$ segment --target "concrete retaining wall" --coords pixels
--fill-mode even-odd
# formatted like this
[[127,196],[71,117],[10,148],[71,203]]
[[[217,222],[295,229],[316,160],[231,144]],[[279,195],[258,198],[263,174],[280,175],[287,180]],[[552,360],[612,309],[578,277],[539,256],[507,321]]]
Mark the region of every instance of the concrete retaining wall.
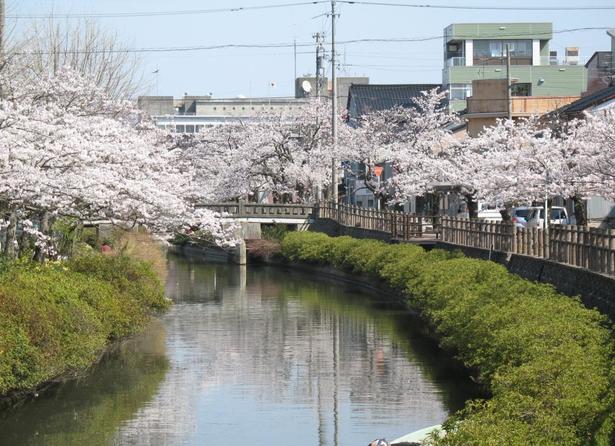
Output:
[[221,263],[234,263],[232,254],[220,248],[208,247],[200,247],[187,245],[185,246],[179,246],[171,245],[168,250],[169,252],[184,256],[189,259],[193,260],[210,262]]
[[345,235],[361,239],[375,239],[390,242],[392,237],[389,233],[361,228],[349,227],[340,225],[336,221],[328,219],[317,219],[310,223],[308,231],[321,232],[333,237]]
[[560,293],[571,296],[579,296],[587,308],[594,308],[606,315],[615,322],[615,278],[586,270],[576,267],[528,256],[514,254],[510,255],[502,252],[491,252],[485,249],[466,247],[440,242],[435,247],[450,250],[460,250],[468,257],[484,259],[489,259],[505,266],[511,272],[531,281],[552,284]]

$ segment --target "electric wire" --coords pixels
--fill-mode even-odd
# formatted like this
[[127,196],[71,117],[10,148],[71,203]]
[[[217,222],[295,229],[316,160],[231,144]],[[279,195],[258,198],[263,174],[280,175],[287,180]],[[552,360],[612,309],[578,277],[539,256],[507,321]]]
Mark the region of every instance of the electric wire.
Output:
[[403,7],[411,8],[434,9],[472,10],[493,10],[516,11],[572,11],[595,10],[615,10],[615,6],[613,5],[575,6],[566,7],[566,6],[486,6],[454,5],[423,4],[413,3],[397,3],[387,2],[367,1],[337,0],[339,3],[351,5],[368,6]]
[[[99,18],[127,18],[150,17],[231,13],[264,10],[279,9],[328,4],[330,0],[314,0],[310,1],[264,5],[242,6],[221,8],[185,10],[147,11],[98,13],[34,14],[10,14],[5,17],[11,19],[51,19],[55,18],[72,19]],[[337,3],[356,6],[401,7],[406,8],[429,9],[472,10],[533,11],[577,11],[615,10],[615,5],[565,6],[484,6],[441,4],[401,3],[370,1],[337,0]]]
[[[67,54],[85,54],[108,53],[148,53],[171,52],[185,52],[202,51],[224,49],[239,49],[243,48],[254,49],[283,48],[293,48],[295,44],[293,41],[288,43],[237,44],[199,45],[191,46],[169,47],[135,48],[92,50],[69,50],[63,51]],[[447,36],[439,35],[433,36],[406,38],[366,38],[337,41],[338,45],[346,45],[366,43],[405,43],[422,42],[447,38]],[[493,37],[514,39],[527,36],[536,37],[542,35],[549,36],[552,34],[556,34],[585,31],[606,30],[612,29],[609,27],[581,27],[561,30],[555,30],[551,32],[522,34],[524,33],[518,33],[507,35],[498,34],[496,35],[484,35],[480,38],[486,38]],[[53,52],[20,50],[11,54],[18,55],[47,55]],[[313,47],[314,42],[297,42],[296,47]],[[476,36],[467,36],[455,34],[455,38],[462,39]]]

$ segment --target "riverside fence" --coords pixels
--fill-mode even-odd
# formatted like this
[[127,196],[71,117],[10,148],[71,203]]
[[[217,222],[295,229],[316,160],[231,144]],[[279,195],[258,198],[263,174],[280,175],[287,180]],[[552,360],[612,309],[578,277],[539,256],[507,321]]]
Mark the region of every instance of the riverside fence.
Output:
[[595,272],[615,276],[615,230],[568,225],[551,225],[546,232],[543,228],[520,228],[509,222],[492,222],[459,218],[443,217],[429,217],[386,210],[381,211],[334,203],[320,203],[315,214],[318,218],[332,219],[341,225],[383,232],[389,235],[393,239],[408,241],[431,238],[450,244],[513,254],[525,255],[583,268]]
[[474,220],[443,217],[439,239],[444,242],[457,245],[536,257],[583,268],[596,272],[615,276],[615,230],[592,228],[568,225],[553,225],[546,230],[535,228],[518,228],[513,223],[497,222],[487,222]]
[[459,218],[425,216],[387,210],[378,210],[328,202],[322,202],[312,205],[237,203],[219,203],[203,205],[203,207],[229,215],[234,218],[270,218],[275,222],[283,223],[287,219],[330,219],[343,226],[381,232],[388,235],[391,239],[403,241],[419,241],[429,239],[465,247],[478,248],[505,253],[525,255],[574,266],[600,273],[615,276],[615,230],[566,225],[553,225],[547,231],[537,228],[518,228],[514,224],[505,222],[490,222]]
[[327,202],[318,204],[317,213],[318,218],[335,220],[338,224],[345,226],[382,232],[391,236],[392,239],[407,241],[418,239],[431,235],[434,239],[437,228],[439,218],[428,217],[387,210],[379,211],[380,210],[361,208],[355,206]]

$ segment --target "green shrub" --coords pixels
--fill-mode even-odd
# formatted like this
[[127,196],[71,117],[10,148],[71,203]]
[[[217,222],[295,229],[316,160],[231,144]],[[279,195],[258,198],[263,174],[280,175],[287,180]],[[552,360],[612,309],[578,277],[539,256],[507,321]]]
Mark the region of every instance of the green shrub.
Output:
[[161,284],[147,264],[123,257],[109,257],[98,254],[90,254],[62,263],[33,264],[29,262],[19,261],[6,268],[0,275],[0,395],[13,391],[30,389],[43,382],[87,368],[96,360],[109,341],[135,332],[145,325],[151,312],[166,308],[168,304],[164,297]]
[[561,445],[610,444],[614,437],[615,415],[615,381],[613,337],[607,325],[607,319],[596,311],[584,308],[579,300],[559,294],[549,285],[534,283],[511,274],[502,266],[488,261],[465,258],[460,253],[435,250],[428,252],[413,245],[391,245],[372,240],[358,240],[347,237],[331,238],[321,234],[288,234],[282,244],[282,252],[289,260],[332,265],[347,270],[380,278],[407,294],[409,305],[419,310],[440,337],[442,346],[453,352],[470,368],[478,371],[479,380],[493,396],[489,401],[469,401],[465,410],[451,418],[447,425],[449,433],[445,439],[434,440],[434,444],[451,445]]

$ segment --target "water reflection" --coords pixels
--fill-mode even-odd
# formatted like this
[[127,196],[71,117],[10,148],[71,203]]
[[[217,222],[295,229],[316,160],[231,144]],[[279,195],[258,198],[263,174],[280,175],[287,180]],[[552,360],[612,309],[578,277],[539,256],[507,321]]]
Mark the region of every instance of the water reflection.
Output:
[[165,354],[165,332],[162,323],[155,322],[142,334],[117,346],[86,376],[81,379],[67,382],[41,394],[37,400],[25,403],[21,407],[0,414],[0,444],[9,446],[24,445],[58,446],[75,445],[96,445],[111,444],[120,425],[135,414],[139,408],[153,397],[164,378],[169,364]]
[[297,272],[264,267],[195,264],[180,258],[170,259],[167,292],[176,304],[160,323],[131,347],[100,365],[89,378],[63,386],[60,390],[7,415],[0,420],[1,444],[100,445],[206,445],[211,444],[248,445],[344,446],[363,445],[375,437],[394,438],[409,431],[442,422],[450,412],[460,408],[472,391],[469,381],[436,349],[419,335],[420,324],[404,310],[385,305],[357,289]]
[[[229,444],[267,445],[288,442],[297,445],[343,445],[364,444],[377,435],[393,436],[443,421],[449,412],[461,407],[468,393],[468,380],[450,373],[449,364],[432,346],[418,345],[413,326],[416,322],[404,310],[376,308],[372,299],[358,290],[298,273],[263,267],[242,268],[217,265],[199,265],[176,258],[170,266],[168,293],[177,303],[165,320],[168,328],[168,347],[172,368],[157,397],[120,431],[119,438],[130,444],[158,444],[162,434],[165,444],[203,444],[214,438]],[[154,419],[166,419],[167,429],[152,431],[146,423]]]

